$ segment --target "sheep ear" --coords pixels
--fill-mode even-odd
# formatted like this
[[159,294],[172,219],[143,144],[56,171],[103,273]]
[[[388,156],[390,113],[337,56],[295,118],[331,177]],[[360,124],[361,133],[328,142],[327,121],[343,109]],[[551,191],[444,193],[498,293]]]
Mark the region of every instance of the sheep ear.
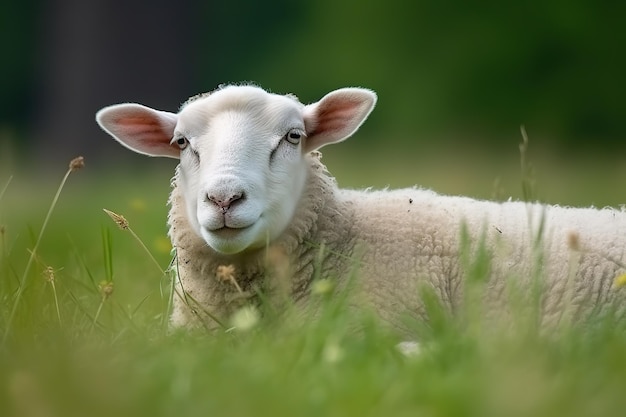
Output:
[[95,117],[99,125],[116,140],[126,147],[138,153],[153,156],[179,158],[180,152],[179,147],[170,145],[177,122],[177,114],[156,110],[137,104],[120,104],[102,108]]
[[329,144],[341,142],[352,135],[366,119],[374,107],[378,97],[373,91],[359,88],[344,88],[329,93],[316,103],[305,106],[304,113],[304,119],[307,136],[305,147],[305,151],[312,151]]

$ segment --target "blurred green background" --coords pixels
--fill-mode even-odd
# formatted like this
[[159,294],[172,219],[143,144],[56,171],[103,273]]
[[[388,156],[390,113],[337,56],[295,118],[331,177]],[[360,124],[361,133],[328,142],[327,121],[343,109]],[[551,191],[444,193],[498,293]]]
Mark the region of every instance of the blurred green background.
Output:
[[[624,333],[610,323],[580,337],[536,337],[534,327],[509,335],[455,321],[440,320],[431,336],[433,343],[420,362],[398,361],[391,353],[391,340],[375,334],[353,342],[347,329],[348,315],[327,322],[257,333],[249,337],[158,337],[169,282],[128,232],[118,230],[101,208],[124,215],[163,269],[172,260],[166,229],[168,183],[177,161],[148,158],[128,152],[99,129],[93,115],[105,105],[134,102],[173,112],[190,96],[229,82],[251,81],[278,93],[295,93],[306,104],[341,86],[364,86],[379,93],[378,106],[356,136],[343,143],[323,149],[324,161],[343,187],[423,186],[444,193],[496,199],[522,198],[522,182],[532,185],[533,197],[545,202],[569,205],[619,206],[626,203],[625,86],[626,2],[581,0],[508,2],[361,0],[276,1],[92,0],[4,0],[0,5],[0,326],[6,326],[11,305],[19,308],[10,336],[0,358],[0,415],[53,415],[207,415],[214,409],[218,415],[508,415],[618,415],[624,408]],[[50,203],[71,158],[84,154],[87,166],[69,177],[43,236],[29,275],[26,268]],[[327,341],[344,343],[345,363],[321,362]],[[531,141],[523,168],[519,149],[522,123]],[[115,281],[115,293],[105,304],[98,286],[102,280]],[[56,275],[56,288],[45,273],[50,268]],[[16,301],[17,288],[25,290],[20,303]]]
[[[363,86],[377,91],[380,104],[355,139],[324,151],[327,162],[343,186],[402,186],[418,184],[444,192],[490,197],[518,196],[520,125],[525,125],[531,142],[531,160],[536,161],[540,197],[554,203],[618,204],[624,201],[611,180],[626,177],[624,118],[626,114],[625,85],[626,3],[614,1],[550,1],[502,2],[363,0],[300,2],[287,0],[255,1],[89,0],[28,0],[4,3],[0,15],[2,62],[0,71],[0,174],[14,173],[20,166],[61,169],[74,155],[85,155],[89,167],[111,168],[111,164],[132,163],[139,172],[169,164],[130,154],[100,131],[93,120],[96,110],[109,104],[131,101],[174,112],[188,96],[213,89],[221,83],[251,81],[277,93],[296,93],[304,103],[315,101],[332,89],[347,86]],[[588,182],[597,193],[580,198],[567,190]]]

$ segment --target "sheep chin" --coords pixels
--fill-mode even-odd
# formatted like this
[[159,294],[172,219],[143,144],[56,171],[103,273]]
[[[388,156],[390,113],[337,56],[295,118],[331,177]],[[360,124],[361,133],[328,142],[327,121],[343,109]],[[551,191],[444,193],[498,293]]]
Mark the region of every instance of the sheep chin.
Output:
[[252,251],[265,246],[264,229],[262,222],[259,221],[249,226],[241,228],[233,228],[225,227],[215,230],[209,230],[205,228],[200,228],[201,235],[207,245],[217,252],[224,255],[235,255],[244,252]]

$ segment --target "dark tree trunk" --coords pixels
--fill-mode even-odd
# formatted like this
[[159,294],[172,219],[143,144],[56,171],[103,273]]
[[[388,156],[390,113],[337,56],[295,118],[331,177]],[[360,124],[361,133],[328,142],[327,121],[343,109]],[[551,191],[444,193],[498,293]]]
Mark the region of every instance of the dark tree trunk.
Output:
[[105,157],[123,158],[124,151],[97,127],[94,117],[96,111],[106,105],[123,102],[138,102],[164,110],[177,111],[177,105],[193,94],[191,76],[193,72],[191,55],[194,48],[194,2],[155,0],[50,0],[43,20],[47,26],[44,31],[42,59],[39,65],[41,87],[38,93],[36,115],[36,153],[40,162],[57,164],[82,153],[89,161],[101,160]]

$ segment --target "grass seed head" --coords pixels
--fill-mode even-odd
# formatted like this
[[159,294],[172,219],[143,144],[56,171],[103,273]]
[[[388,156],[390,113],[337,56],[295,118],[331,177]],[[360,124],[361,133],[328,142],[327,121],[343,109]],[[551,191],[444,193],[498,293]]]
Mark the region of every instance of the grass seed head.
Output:
[[104,299],[108,299],[112,294],[114,290],[114,284],[112,281],[102,280],[98,285],[99,290],[103,298]]
[[580,241],[580,237],[578,233],[574,232],[570,232],[567,236],[567,243],[570,250],[575,251],[580,251],[581,249]]
[[230,264],[231,265],[221,265],[217,267],[216,273],[216,277],[220,282],[224,282],[231,283],[236,289],[239,293],[243,292],[237,281],[235,277],[235,270],[236,270],[234,265]]
[[47,282],[53,282],[55,279],[55,273],[54,269],[50,266],[47,266],[44,270],[43,274]]
[[231,264],[229,265],[221,265],[217,267],[216,273],[216,277],[219,281],[224,282],[230,282],[234,280],[235,278],[235,266]]
[[70,161],[69,168],[71,172],[73,172],[83,168],[85,165],[84,161],[84,157],[80,156],[78,156]]
[[124,230],[128,230],[129,228],[129,224],[125,217],[106,209],[102,210],[117,224],[120,229]]

